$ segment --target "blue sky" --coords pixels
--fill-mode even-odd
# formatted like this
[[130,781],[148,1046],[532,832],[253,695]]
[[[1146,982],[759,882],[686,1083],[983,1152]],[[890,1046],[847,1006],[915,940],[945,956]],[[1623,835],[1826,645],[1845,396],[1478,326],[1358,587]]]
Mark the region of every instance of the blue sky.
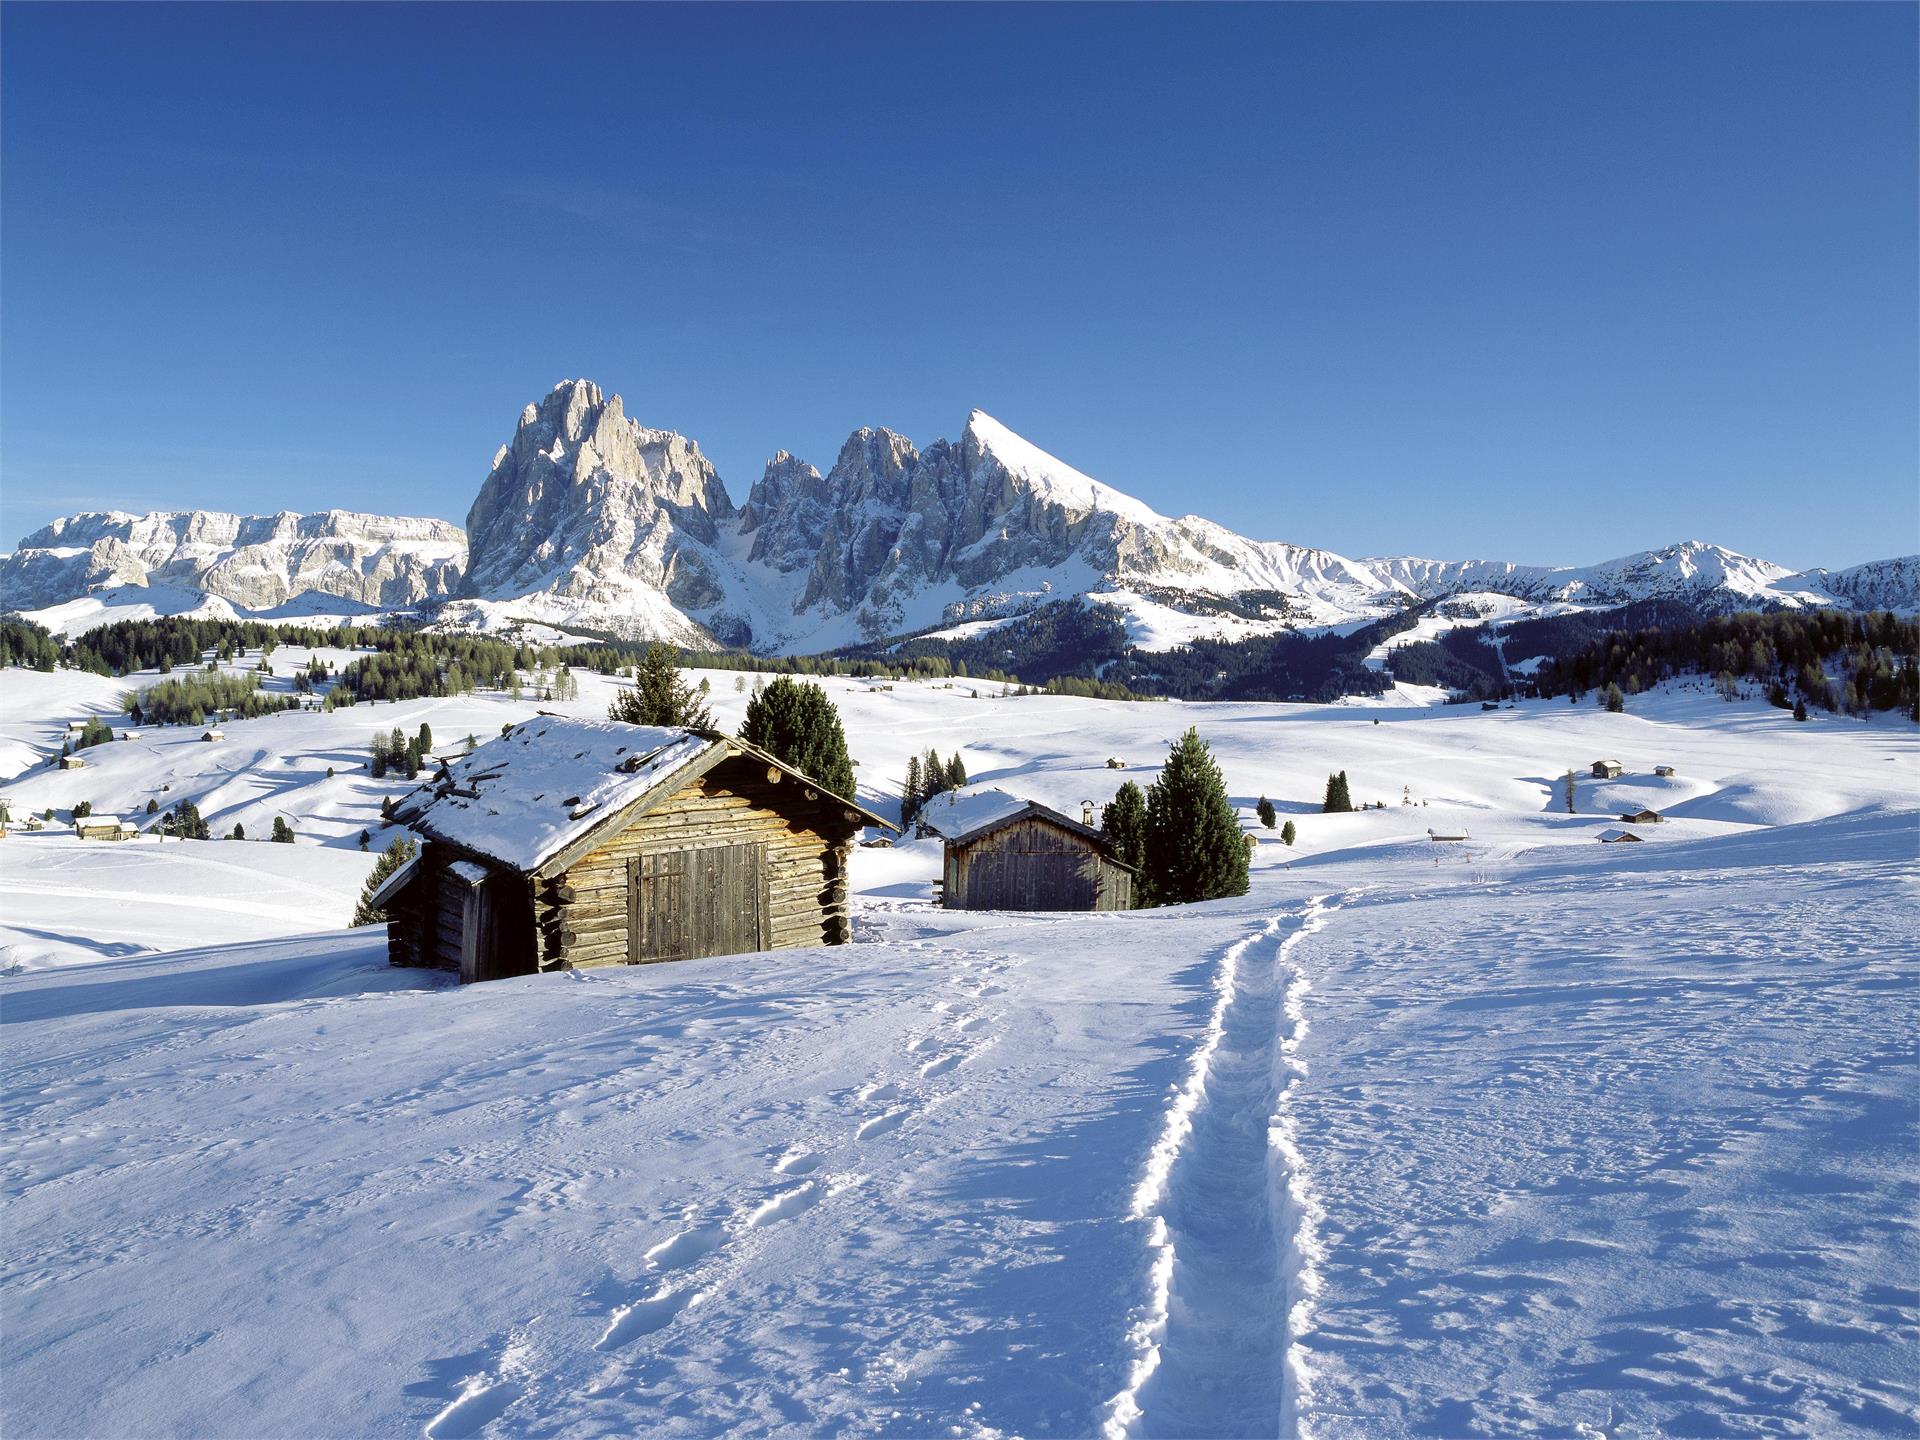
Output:
[[7,4],[0,25],[0,540],[82,508],[362,509],[461,518],[522,406],[566,375],[594,377],[643,421],[693,435],[739,500],[778,447],[826,465],[854,426],[881,423],[927,443],[980,407],[1082,469],[1170,513],[1199,512],[1249,534],[1341,550],[1578,563],[1694,536],[1788,563],[1841,565],[1917,549],[1916,10],[1912,5],[995,7],[38,6]]

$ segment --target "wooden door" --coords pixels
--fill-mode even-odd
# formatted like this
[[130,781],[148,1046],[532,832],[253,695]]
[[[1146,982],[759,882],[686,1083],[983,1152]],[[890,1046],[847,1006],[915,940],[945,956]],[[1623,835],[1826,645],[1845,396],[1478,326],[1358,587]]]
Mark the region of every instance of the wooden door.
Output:
[[771,923],[767,891],[766,846],[758,843],[709,847],[636,856],[629,861],[628,960],[634,964],[749,952],[769,948]]

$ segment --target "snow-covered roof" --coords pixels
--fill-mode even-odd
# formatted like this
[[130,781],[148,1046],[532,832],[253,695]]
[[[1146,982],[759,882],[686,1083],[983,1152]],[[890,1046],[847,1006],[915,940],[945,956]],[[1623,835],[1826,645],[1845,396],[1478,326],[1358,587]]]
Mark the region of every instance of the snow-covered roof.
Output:
[[999,828],[1022,816],[1037,815],[1090,839],[1111,852],[1111,842],[1101,832],[1039,802],[1022,798],[995,787],[948,791],[928,801],[918,815],[919,824],[950,842],[962,843]]
[[[718,732],[541,715],[443,765],[434,778],[405,797],[395,806],[395,818],[431,838],[520,871],[532,872],[651,792],[695,776],[730,751],[751,754],[802,779],[808,778],[747,743]],[[867,824],[886,825],[885,821],[849,801],[840,802]]]
[[1643,837],[1631,831],[1618,828],[1612,828],[1601,833],[1598,838],[1603,843],[1614,843],[1624,841],[1641,841]]

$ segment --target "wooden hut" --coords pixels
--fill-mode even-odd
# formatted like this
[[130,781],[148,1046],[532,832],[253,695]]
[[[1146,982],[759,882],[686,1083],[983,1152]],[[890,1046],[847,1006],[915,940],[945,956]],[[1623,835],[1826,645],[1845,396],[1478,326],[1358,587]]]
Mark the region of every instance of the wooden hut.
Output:
[[1657,778],[1673,778],[1676,774],[1676,768],[1669,764],[1656,764],[1653,772]]
[[1592,761],[1591,770],[1592,778],[1605,779],[1619,778],[1623,771],[1623,767],[1620,761],[1608,759]]
[[1665,819],[1660,813],[1653,809],[1646,807],[1642,807],[1637,809],[1623,812],[1620,818],[1624,821],[1631,823],[1643,823],[1647,824],[1660,823]]
[[200,738],[204,742],[219,742],[225,739],[223,730],[217,727],[205,730]]
[[1023,910],[1123,910],[1132,908],[1135,871],[1119,859],[1112,841],[1096,830],[1046,806],[995,789],[937,797],[922,813],[922,823],[945,839],[942,899],[945,908]]
[[718,732],[542,716],[443,764],[439,775],[395,804],[395,818],[423,836],[421,853],[384,883],[373,902],[388,914],[391,962],[456,970],[465,982],[569,968],[682,959],[849,941],[847,858],[860,829],[888,823],[744,741]]
[[87,768],[87,761],[78,754],[58,756],[58,767],[62,770],[77,770]]
[[133,823],[121,820],[117,815],[103,814],[94,814],[75,819],[73,826],[76,836],[81,839],[115,841],[134,838],[137,834],[137,828]]
[[1603,832],[1597,837],[1600,842],[1607,844],[1633,842],[1638,843],[1643,841],[1643,837],[1631,831],[1615,828]]

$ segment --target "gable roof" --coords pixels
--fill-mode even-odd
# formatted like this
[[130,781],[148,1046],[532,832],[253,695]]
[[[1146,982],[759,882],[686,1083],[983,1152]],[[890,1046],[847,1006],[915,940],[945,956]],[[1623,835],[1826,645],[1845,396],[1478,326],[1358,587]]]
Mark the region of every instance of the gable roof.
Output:
[[[721,732],[542,715],[442,766],[441,772],[396,803],[394,818],[430,838],[523,872],[538,872],[614,825],[650,800],[673,793],[732,755],[749,755],[824,792],[824,787],[757,747]],[[865,824],[893,828],[885,819],[835,795],[833,799]]]
[[1642,842],[1643,837],[1631,831],[1617,828],[1613,828],[1601,833],[1598,837],[1601,843]]
[[930,830],[952,844],[967,844],[1025,818],[1040,818],[1081,837],[1099,847],[1111,862],[1131,872],[1133,868],[1117,858],[1114,844],[1108,836],[1038,802],[1018,797],[996,787],[978,790],[946,792],[927,802],[918,819]]

